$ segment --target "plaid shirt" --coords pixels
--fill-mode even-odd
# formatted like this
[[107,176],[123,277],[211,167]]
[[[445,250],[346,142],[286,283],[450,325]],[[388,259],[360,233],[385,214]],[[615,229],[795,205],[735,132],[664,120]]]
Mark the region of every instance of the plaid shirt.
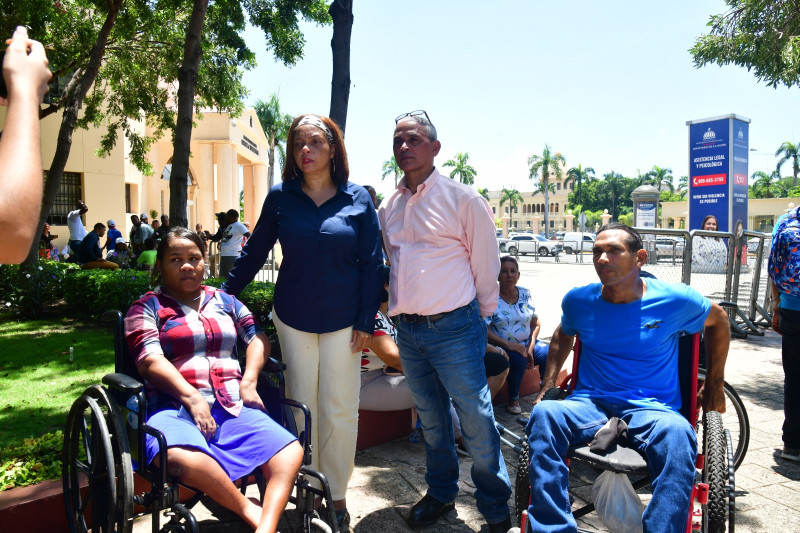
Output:
[[[138,367],[149,356],[164,356],[176,367],[189,384],[196,388],[211,405],[215,399],[232,415],[237,416],[242,408],[239,388],[242,375],[236,351],[237,334],[248,345],[261,330],[248,309],[236,298],[214,288],[203,286],[203,299],[199,312],[181,304],[158,288],[133,303],[125,319],[125,336],[130,353]],[[149,405],[153,408],[169,405],[180,406],[176,399],[146,383]]]

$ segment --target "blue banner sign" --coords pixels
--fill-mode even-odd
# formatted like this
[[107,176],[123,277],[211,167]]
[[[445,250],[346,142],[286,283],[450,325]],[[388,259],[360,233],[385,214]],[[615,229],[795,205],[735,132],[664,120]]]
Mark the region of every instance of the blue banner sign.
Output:
[[746,227],[747,217],[747,165],[749,134],[749,120],[735,115],[687,122],[689,129],[689,229],[701,229],[702,221],[710,214],[716,218],[719,231],[732,231],[737,220],[742,220]]

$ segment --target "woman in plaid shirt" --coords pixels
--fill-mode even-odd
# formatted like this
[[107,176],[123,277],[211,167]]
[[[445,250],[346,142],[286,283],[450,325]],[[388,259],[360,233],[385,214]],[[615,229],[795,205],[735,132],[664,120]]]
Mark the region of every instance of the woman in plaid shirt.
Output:
[[[246,307],[234,297],[214,288],[203,286],[205,246],[197,233],[184,228],[173,228],[159,244],[152,283],[159,286],[133,304],[125,319],[126,341],[140,373],[144,377],[148,396],[148,424],[165,433],[169,470],[183,482],[205,493],[220,504],[235,512],[258,532],[275,531],[302,462],[302,449],[296,439],[268,416],[256,390],[257,377],[269,352],[269,342]],[[263,507],[253,503],[238,491],[232,481],[247,475],[259,464],[268,481]],[[243,376],[236,353],[237,336],[246,343],[246,368]],[[147,435],[147,460],[152,462],[159,448],[155,439]]]

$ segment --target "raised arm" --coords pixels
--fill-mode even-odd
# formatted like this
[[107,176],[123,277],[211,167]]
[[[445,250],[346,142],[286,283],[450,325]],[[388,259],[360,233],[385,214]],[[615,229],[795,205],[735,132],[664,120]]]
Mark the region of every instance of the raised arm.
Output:
[[707,350],[707,360],[706,379],[703,392],[703,410],[708,411],[717,411],[721,413],[725,413],[725,398],[723,390],[724,370],[730,343],[730,329],[728,316],[724,309],[714,302],[705,323],[705,343]]
[[568,336],[561,328],[560,323],[552,337],[549,347],[545,376],[542,381],[540,390],[534,402],[534,405],[538,403],[544,395],[547,390],[556,386],[556,379],[563,365],[571,351],[574,343],[574,336]]
[[51,76],[43,46],[39,42],[29,39],[25,28],[20,26],[14,33],[5,55],[2,74],[8,87],[8,108],[2,138],[0,142],[0,188],[4,192],[0,197],[0,232],[4,237],[4,243],[0,250],[0,263],[19,263],[24,260],[36,235],[42,197],[43,185],[39,131],[39,108]]

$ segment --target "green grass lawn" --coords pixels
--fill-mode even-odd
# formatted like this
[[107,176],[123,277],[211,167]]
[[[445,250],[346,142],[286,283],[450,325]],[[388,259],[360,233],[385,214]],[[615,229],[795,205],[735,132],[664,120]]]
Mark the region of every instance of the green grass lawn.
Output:
[[[36,437],[63,429],[70,406],[88,385],[100,382],[104,374],[114,371],[113,335],[111,327],[65,318],[18,321],[5,314],[0,316],[0,448],[18,444],[26,438]],[[69,357],[69,347],[73,347],[73,361]]]

